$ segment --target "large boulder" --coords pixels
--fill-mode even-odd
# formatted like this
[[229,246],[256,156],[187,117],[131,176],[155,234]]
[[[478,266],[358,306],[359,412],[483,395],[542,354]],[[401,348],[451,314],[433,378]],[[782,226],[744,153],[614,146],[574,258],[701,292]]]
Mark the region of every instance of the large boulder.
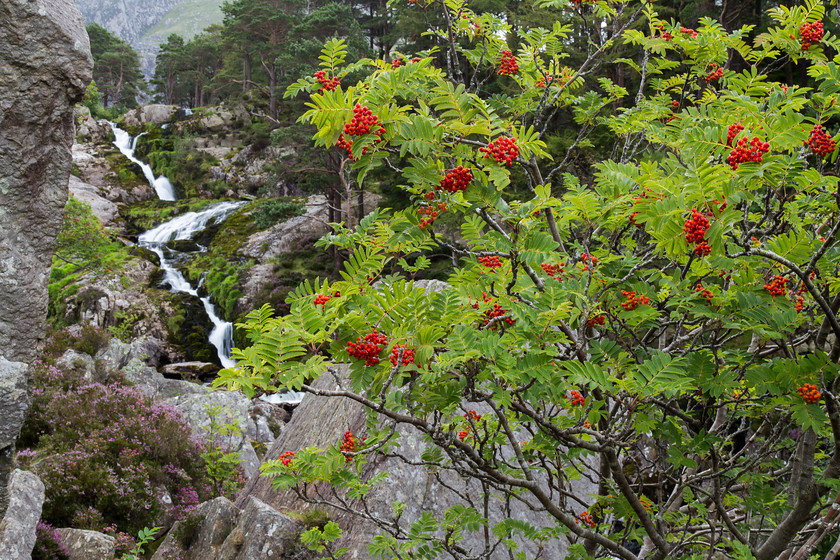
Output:
[[32,551],[35,545],[37,524],[40,518],[45,497],[45,488],[40,479],[34,473],[15,469],[9,478],[8,484],[9,506],[0,524],[0,559],[7,560],[30,560]]
[[212,560],[216,558],[219,549],[236,524],[240,511],[226,498],[220,497],[210,501],[202,503],[188,514],[186,518],[175,523],[153,556],[151,560]]
[[73,0],[11,0],[0,3],[0,29],[4,30],[0,48],[0,256],[0,339],[4,343],[1,352],[7,359],[25,361],[34,360],[37,344],[43,337],[47,306],[47,287],[54,244],[61,225],[71,165],[71,147],[74,135],[73,106],[82,97],[92,75],[92,58],[83,20]]
[[63,542],[69,553],[68,560],[111,560],[115,557],[116,541],[114,537],[98,532],[94,531],[71,528],[58,529],[62,536]]
[[[74,135],[73,106],[83,95],[92,75],[92,58],[84,22],[73,0],[8,0],[0,3],[0,113],[0,339],[3,343],[0,356],[8,360],[27,363],[35,358],[38,344],[44,337],[48,300],[47,289],[55,240],[61,227],[71,165],[70,149]],[[13,445],[0,444],[0,488],[5,488]],[[4,431],[17,433],[19,427],[14,420],[8,422],[0,409]]]
[[173,105],[153,104],[144,105],[126,113],[123,119],[123,124],[132,127],[139,127],[146,124],[150,124],[159,125],[170,122],[179,108]]

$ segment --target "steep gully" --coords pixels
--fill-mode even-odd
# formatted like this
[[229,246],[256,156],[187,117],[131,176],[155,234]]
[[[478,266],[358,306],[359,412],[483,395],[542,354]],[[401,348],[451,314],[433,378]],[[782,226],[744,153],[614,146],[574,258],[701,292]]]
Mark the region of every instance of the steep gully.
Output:
[[[198,212],[190,212],[177,217],[141,234],[138,240],[139,245],[152,251],[159,256],[164,276],[164,282],[169,284],[173,292],[182,292],[198,297],[197,288],[193,288],[174,264],[184,257],[184,253],[167,247],[168,242],[176,240],[188,240],[203,230],[209,225],[222,222],[245,202],[221,202]],[[115,135],[114,145],[131,161],[140,166],[146,178],[161,200],[173,202],[176,198],[174,188],[166,177],[155,177],[150,166],[134,157],[134,152],[138,139],[143,133],[132,139],[127,132],[119,128],[113,123],[109,123]],[[218,357],[223,367],[233,367],[236,362],[229,357],[233,345],[232,324],[223,320],[217,315],[209,296],[199,298],[214,326],[209,336],[209,342],[216,348]]]

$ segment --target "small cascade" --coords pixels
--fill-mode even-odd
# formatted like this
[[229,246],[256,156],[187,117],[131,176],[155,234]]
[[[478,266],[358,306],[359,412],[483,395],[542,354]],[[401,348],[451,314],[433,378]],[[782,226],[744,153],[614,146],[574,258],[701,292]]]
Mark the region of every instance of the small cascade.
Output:
[[[139,236],[138,244],[153,251],[160,257],[161,268],[164,272],[164,282],[168,283],[174,292],[183,292],[199,298],[198,292],[173,265],[178,252],[164,247],[168,241],[190,239],[209,225],[223,221],[245,202],[223,202],[211,206],[201,211],[186,213],[145,232]],[[207,314],[214,326],[208,340],[216,349],[221,364],[226,368],[235,366],[235,361],[229,357],[233,346],[233,332],[231,323],[225,321],[216,314],[214,306],[209,296],[200,298]]]
[[142,170],[146,179],[155,190],[159,198],[166,201],[173,201],[176,199],[174,187],[166,177],[162,176],[156,178],[150,166],[134,157],[134,153],[138,140],[145,132],[140,134],[132,139],[128,132],[121,129],[114,123],[109,121],[108,123],[111,127],[115,136],[114,144],[120,151],[124,155],[131,161],[137,164]]

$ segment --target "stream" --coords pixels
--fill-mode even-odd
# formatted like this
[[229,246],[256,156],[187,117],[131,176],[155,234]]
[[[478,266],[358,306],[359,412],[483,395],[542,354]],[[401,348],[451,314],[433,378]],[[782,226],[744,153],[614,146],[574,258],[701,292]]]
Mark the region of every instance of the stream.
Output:
[[[173,292],[183,292],[199,298],[213,326],[208,342],[216,348],[219,360],[223,367],[228,368],[235,366],[235,361],[230,358],[231,349],[233,345],[232,324],[220,318],[216,313],[209,296],[199,297],[197,289],[193,287],[174,265],[187,253],[173,250],[165,245],[169,242],[176,240],[189,240],[210,225],[222,222],[246,202],[222,202],[208,207],[198,212],[190,212],[177,217],[141,234],[137,244],[154,252],[159,256],[164,276],[164,282],[168,284]],[[143,133],[132,139],[127,132],[119,128],[113,123],[109,123],[115,135],[114,145],[130,160],[141,167],[146,178],[161,200],[172,201],[176,199],[174,189],[169,180],[163,176],[156,178],[150,166],[134,157],[134,152],[138,139]],[[199,245],[199,251],[207,250]]]

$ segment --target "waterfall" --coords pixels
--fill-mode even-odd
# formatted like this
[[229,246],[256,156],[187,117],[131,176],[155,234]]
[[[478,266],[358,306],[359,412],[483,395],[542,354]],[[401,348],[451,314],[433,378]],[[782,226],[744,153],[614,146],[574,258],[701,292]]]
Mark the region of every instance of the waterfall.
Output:
[[[211,224],[223,221],[245,202],[223,202],[209,207],[199,212],[190,212],[175,218],[141,234],[139,238],[139,245],[151,250],[159,256],[164,276],[164,282],[168,284],[173,292],[180,292],[199,297],[197,291],[175,267],[173,258],[167,258],[163,248],[168,241],[190,239]],[[176,199],[173,186],[167,178],[162,176],[156,178],[150,166],[134,157],[134,153],[139,139],[145,132],[139,134],[133,138],[114,123],[108,122],[115,135],[114,145],[131,161],[140,166],[148,182],[154,189],[161,200],[172,201]],[[208,296],[200,299],[208,316],[214,327],[209,336],[209,343],[215,347],[221,364],[226,368],[235,366],[235,361],[229,357],[233,346],[232,324],[223,320],[216,313],[215,308]]]
[[[173,258],[167,258],[163,248],[168,241],[190,239],[209,225],[223,221],[246,202],[222,202],[197,212],[186,213],[145,232],[139,236],[138,244],[155,252],[160,258],[161,268],[164,272],[164,282],[168,284],[174,292],[182,292],[198,297],[198,292],[175,267]],[[228,368],[235,366],[235,361],[230,358],[230,352],[233,345],[231,323],[225,321],[216,314],[214,306],[209,296],[199,298],[214,327],[209,336],[209,342],[216,348],[218,357],[223,367]]]
[[124,155],[131,161],[137,164],[141,168],[146,179],[155,190],[159,198],[166,201],[172,201],[176,200],[174,188],[168,179],[165,176],[155,177],[150,165],[147,164],[134,157],[137,141],[145,132],[140,134],[132,139],[128,132],[121,129],[114,123],[109,121],[108,123],[111,127],[115,136],[114,144],[120,151]]

